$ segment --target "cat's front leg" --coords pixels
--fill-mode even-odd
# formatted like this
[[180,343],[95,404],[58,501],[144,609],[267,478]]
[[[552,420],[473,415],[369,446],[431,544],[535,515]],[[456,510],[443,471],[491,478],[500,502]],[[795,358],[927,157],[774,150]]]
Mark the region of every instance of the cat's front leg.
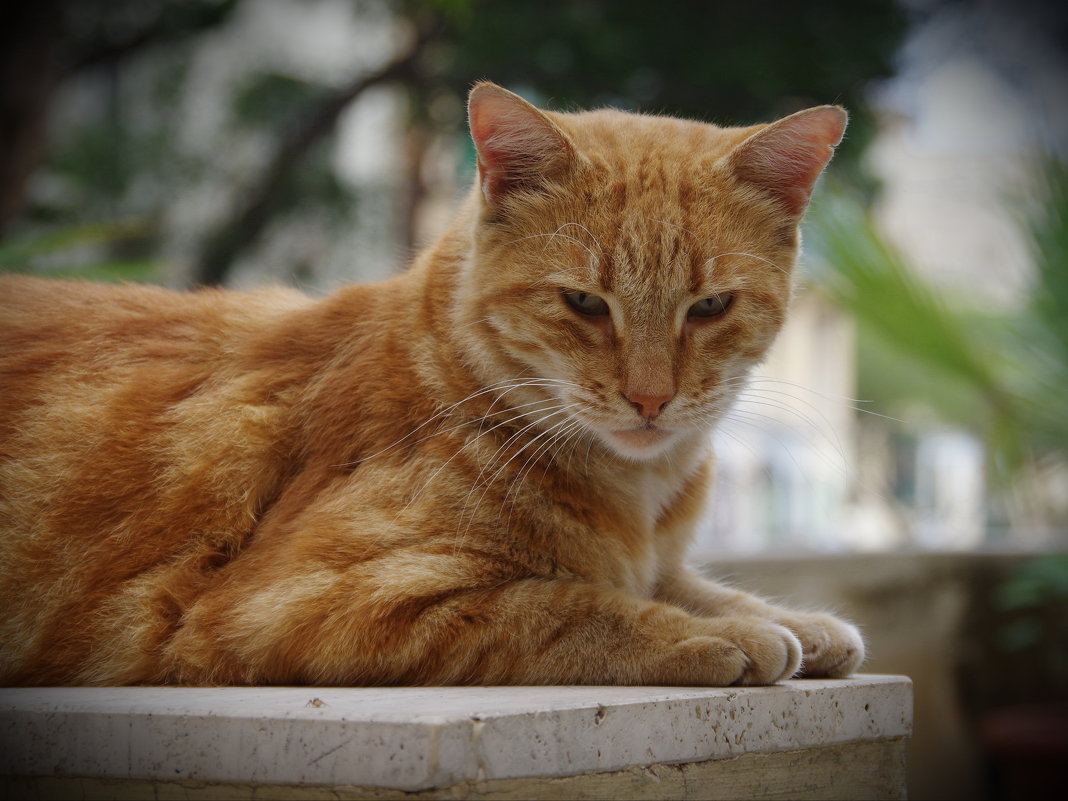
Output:
[[845,677],[855,672],[865,660],[865,646],[858,629],[846,621],[825,613],[796,611],[770,604],[755,596],[700,577],[684,566],[664,575],[658,586],[655,598],[681,607],[695,614],[713,617],[744,615],[764,618],[787,628],[795,634],[802,644],[803,658],[799,675],[807,677]]
[[[595,684],[713,686],[770,684],[793,675],[801,661],[801,644],[788,629],[766,619],[740,615],[712,618],[694,616],[675,606],[634,598],[606,587],[573,581],[527,578],[475,589],[457,561],[451,586],[448,569],[425,573],[417,594],[403,589],[404,575],[381,564],[372,585],[343,574],[330,578],[320,574],[278,586],[247,587],[238,592],[202,599],[185,617],[183,626],[170,644],[171,680],[187,683],[388,684],[443,685],[466,684]],[[407,564],[409,576],[419,562]]]

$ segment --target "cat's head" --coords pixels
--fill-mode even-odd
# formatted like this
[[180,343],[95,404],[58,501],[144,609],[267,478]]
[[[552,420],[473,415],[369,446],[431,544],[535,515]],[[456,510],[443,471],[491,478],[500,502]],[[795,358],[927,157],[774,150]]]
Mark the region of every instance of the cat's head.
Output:
[[508,392],[541,427],[561,434],[591,433],[619,455],[648,460],[710,428],[723,415],[751,367],[761,360],[785,318],[798,244],[798,227],[814,183],[842,137],[847,116],[840,107],[824,106],[803,111],[769,125],[735,128],[607,110],[570,114],[544,112],[496,85],[476,85],[469,100],[471,130],[478,156],[474,245],[465,268],[458,319],[486,381],[524,383]]

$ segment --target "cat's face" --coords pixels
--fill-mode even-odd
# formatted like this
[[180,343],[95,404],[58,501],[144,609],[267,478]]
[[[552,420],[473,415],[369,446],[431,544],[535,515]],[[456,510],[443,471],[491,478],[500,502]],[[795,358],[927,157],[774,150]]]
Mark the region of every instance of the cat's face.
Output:
[[[783,321],[791,290],[790,273],[796,254],[798,222],[804,201],[762,190],[736,163],[738,151],[758,129],[722,129],[702,124],[604,111],[575,115],[545,115],[493,86],[487,108],[478,108],[478,88],[472,100],[472,126],[480,156],[482,214],[475,231],[475,247],[465,280],[465,324],[481,331],[480,356],[495,367],[494,380],[523,379],[515,397],[531,404],[523,410],[561,438],[591,433],[620,456],[642,460],[662,455],[683,439],[705,432],[723,415],[751,367],[761,359]],[[520,154],[505,151],[511,133]]]

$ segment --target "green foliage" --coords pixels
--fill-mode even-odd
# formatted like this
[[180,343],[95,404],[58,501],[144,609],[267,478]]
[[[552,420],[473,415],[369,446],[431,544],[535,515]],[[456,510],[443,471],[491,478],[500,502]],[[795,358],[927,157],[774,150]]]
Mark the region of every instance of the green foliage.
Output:
[[365,191],[355,190],[340,179],[330,163],[328,152],[321,149],[312,154],[308,161],[289,184],[281,189],[278,201],[281,209],[285,212],[302,211],[313,205],[328,221],[342,227],[351,222],[352,215],[357,213],[360,198]]
[[1032,250],[1037,272],[1028,309],[1014,324],[1014,352],[1019,354],[1015,364],[1014,378],[1022,388],[1021,394],[1029,400],[1025,410],[1041,439],[1062,452],[1068,453],[1068,162],[1048,158],[1043,167],[1044,184],[1040,210],[1026,221],[1031,234]]
[[667,2],[654,7],[644,0],[577,0],[551,4],[538,0],[438,0],[430,1],[404,3],[414,17],[434,7],[443,18],[443,53],[437,65],[454,91],[462,94],[474,80],[488,78],[514,89],[532,91],[543,102],[587,107],[608,104],[732,124],[750,124],[820,103],[844,103],[855,115],[840,158],[854,170],[860,168],[856,158],[873,131],[863,94],[871,80],[891,75],[893,56],[906,28],[905,12],[892,0],[849,3],[821,0],[805,2],[723,3]]
[[57,141],[49,171],[65,188],[64,197],[36,203],[27,215],[33,220],[45,220],[54,217],[83,220],[111,216],[120,217],[153,213],[171,197],[171,189],[176,182],[194,175],[198,168],[187,156],[177,152],[167,128],[172,120],[169,114],[150,124],[137,128],[113,120],[98,120],[71,131]]
[[935,290],[912,271],[902,256],[876,231],[865,207],[848,196],[820,198],[810,220],[813,236],[808,240],[834,270],[822,274],[826,284],[842,304],[857,312],[863,325],[893,340],[894,344],[913,358],[938,368],[946,374],[992,391],[996,383],[988,364],[977,351],[977,345],[969,335],[964,321]]
[[994,633],[994,642],[999,649],[1010,654],[1034,651],[1034,656],[1061,686],[1068,677],[1068,554],[1053,554],[1025,561],[1003,582],[994,587],[992,606],[1006,615],[1006,621],[998,626]]
[[[277,73],[255,74],[237,89],[232,102],[232,114],[238,126],[257,129],[274,135],[299,123],[310,109],[328,93],[324,86]],[[332,166],[329,148],[320,146],[311,151],[300,170],[296,171],[292,179],[279,186],[271,205],[282,215],[311,208],[339,224],[355,213],[357,194],[340,179]]]
[[885,407],[925,404],[944,419],[982,435],[993,450],[994,462],[1008,472],[1034,454],[1054,451],[1068,455],[1068,252],[1068,170],[1058,162],[1047,169],[1050,184],[1042,214],[1030,221],[1039,273],[1028,308],[1013,313],[991,314],[980,302],[960,291],[949,297],[918,276],[903,257],[877,232],[865,207],[840,188],[827,192],[816,202],[808,221],[806,245],[819,256],[816,279],[858,322],[860,392]]
[[1058,601],[1068,603],[1068,554],[1055,554],[1027,561],[1018,568],[1010,578],[996,588],[994,599],[995,607],[1004,610],[1017,610],[1037,607],[1045,603]]
[[0,243],[0,273],[27,273],[59,278],[76,278],[105,281],[145,281],[158,280],[161,264],[158,260],[100,257],[99,252],[140,239],[152,231],[152,226],[145,221],[124,220],[108,222],[73,225]]
[[155,42],[174,42],[217,27],[229,19],[239,0],[83,0],[62,3],[56,24],[63,29],[67,44],[68,60],[76,65],[108,63]]
[[1045,165],[1045,196],[1041,214],[1030,222],[1034,246],[1033,251],[1038,271],[1033,303],[1034,314],[1046,328],[1050,338],[1050,345],[1055,348],[1062,366],[1068,365],[1068,163],[1050,158]]
[[56,173],[64,176],[72,187],[82,190],[79,194],[90,194],[84,190],[89,189],[99,197],[116,198],[125,190],[134,171],[130,162],[120,157],[115,126],[104,124],[82,129],[77,136],[58,151],[51,165]]
[[240,125],[268,129],[278,129],[289,125],[311,106],[312,102],[324,96],[324,88],[300,79],[272,72],[254,75],[237,89],[232,102],[232,109],[235,119]]
[[[864,345],[872,350],[873,360],[863,355],[860,361],[875,385],[861,388],[866,393],[874,388],[877,394],[915,393],[951,416],[963,392],[978,394],[993,413],[1008,413],[1007,402],[989,360],[973,334],[976,327],[958,305],[950,305],[940,293],[913,272],[903,257],[877,232],[866,207],[841,189],[838,194],[824,193],[808,218],[806,245],[819,255],[817,281],[826,288],[841,306],[856,316]],[[901,382],[897,379],[919,369],[926,378],[937,380],[937,385],[914,380]]]
[[[208,166],[182,149],[175,135],[181,124],[179,99],[188,74],[189,43],[177,43],[156,53],[150,68],[142,72],[143,80],[127,81],[120,72],[106,80],[96,102],[77,117],[74,123],[57,126],[51,137],[49,158],[38,173],[53,190],[33,198],[14,234],[17,238],[26,234],[25,230],[54,224],[60,232],[105,219],[118,220],[158,218],[176,192],[201,176]],[[146,251],[153,249],[146,240]]]
[[[871,129],[862,97],[868,81],[891,74],[893,55],[905,29],[905,16],[893,0],[851,4],[820,0],[804,3],[668,3],[655,8],[637,0],[578,0],[559,4],[520,0],[385,0],[387,7],[429,35],[416,66],[399,77],[413,97],[413,119],[425,125],[442,125],[442,108],[457,108],[473,80],[487,78],[536,95],[541,102],[593,106],[608,103],[729,123],[762,121],[813,103],[842,102],[854,113],[851,132],[840,163],[853,165]],[[39,194],[24,216],[7,230],[18,239],[46,224],[63,231],[98,219],[164,219],[173,198],[227,170],[224,148],[190,152],[175,134],[183,128],[184,97],[200,34],[220,29],[245,0],[111,0],[62,4],[63,61],[98,90],[96,104],[55,131],[44,173],[51,191]],[[250,76],[228,100],[226,143],[253,132],[269,145],[302,128],[336,88],[275,69]],[[221,219],[239,227],[242,204],[253,204],[265,222],[290,213],[315,213],[336,224],[356,212],[354,191],[338,178],[330,162],[329,131],[290,173],[270,187],[271,198],[249,200],[239,188],[258,185],[254,174],[234,185],[233,211]],[[116,260],[152,261],[160,246],[145,236],[134,254],[124,245]],[[203,245],[217,233],[191,233]],[[353,14],[367,13],[361,2],[352,3]],[[449,94],[449,103],[432,102]]]

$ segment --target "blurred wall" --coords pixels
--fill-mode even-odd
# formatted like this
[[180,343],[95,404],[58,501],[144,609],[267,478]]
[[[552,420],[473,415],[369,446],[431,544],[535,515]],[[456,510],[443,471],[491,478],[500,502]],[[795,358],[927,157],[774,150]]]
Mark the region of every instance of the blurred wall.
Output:
[[[1063,659],[1068,643],[1063,637],[1064,606],[1013,604],[1010,591],[1041,557],[1017,554],[947,553],[903,553],[899,554],[731,558],[704,565],[704,573],[784,605],[837,612],[858,624],[865,634],[869,655],[862,672],[908,675],[914,682],[915,702],[914,732],[908,750],[909,798],[974,799],[1009,797],[993,782],[996,766],[985,756],[979,735],[981,722],[991,710],[1024,703],[1049,704],[1066,700]],[[1027,621],[1046,626],[1033,641],[1011,637]]]

